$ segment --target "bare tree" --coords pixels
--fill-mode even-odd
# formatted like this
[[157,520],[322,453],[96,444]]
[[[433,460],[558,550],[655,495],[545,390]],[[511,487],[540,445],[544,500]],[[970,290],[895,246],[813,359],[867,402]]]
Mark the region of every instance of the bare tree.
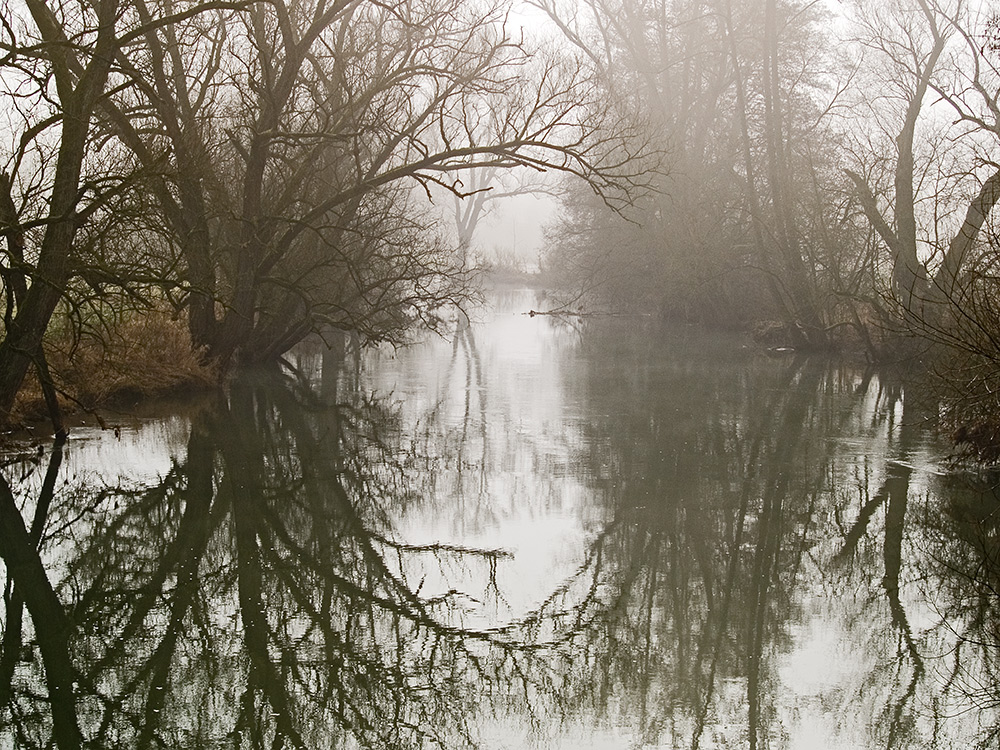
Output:
[[[553,170],[584,179],[611,204],[621,206],[648,185],[648,164],[640,160],[649,145],[635,140],[637,128],[626,121],[585,117],[591,82],[577,65],[535,53],[508,33],[502,6],[480,7],[452,0],[414,1],[392,8],[373,2],[259,5],[247,10],[220,10],[210,27],[202,16],[189,24],[155,29],[145,36],[145,54],[118,61],[136,80],[136,99],[121,102],[114,123],[121,142],[146,169],[161,168],[163,176],[157,195],[169,233],[184,257],[192,339],[220,361],[266,359],[279,354],[318,326],[360,329],[370,337],[391,336],[398,327],[365,322],[367,311],[396,306],[395,320],[403,322],[405,310],[454,297],[453,273],[428,240],[414,244],[412,211],[384,212],[386,205],[402,206],[400,186],[441,187],[459,196],[470,193],[464,179],[469,170]],[[137,0],[136,13],[151,16],[152,10]],[[480,120],[484,111],[492,113],[485,128]],[[391,239],[401,227],[405,242]]]
[[[878,50],[893,67],[888,77],[896,89],[895,94],[905,107],[895,140],[896,149],[893,182],[893,216],[891,220],[884,219],[873,189],[859,173],[848,169],[847,174],[856,186],[862,207],[867,217],[890,251],[893,287],[907,309],[914,309],[919,302],[927,298],[928,284],[927,270],[919,258],[917,234],[917,207],[914,182],[914,138],[918,120],[938,62],[948,40],[939,25],[939,20],[926,4],[921,1],[919,14],[905,13],[897,6],[884,15],[878,13],[866,23],[871,35],[864,43]],[[894,34],[885,27],[890,24],[898,24]]]
[[823,253],[808,234],[817,223],[807,189],[820,164],[830,160],[829,129],[823,125],[843,89],[829,74],[833,57],[819,30],[823,17],[814,4],[765,0],[747,5],[721,1],[592,0],[577,7],[547,1],[538,3],[591,62],[606,91],[636,97],[658,128],[656,137],[670,144],[672,174],[658,184],[663,196],[633,218],[643,225],[643,235],[634,240],[637,267],[645,278],[662,277],[661,305],[670,310],[681,298],[700,310],[699,317],[711,320],[717,308],[733,305],[730,314],[745,319],[746,300],[756,293],[753,304],[759,315],[779,317],[796,345],[825,347],[833,307],[822,270],[814,260]]
[[4,335],[0,345],[0,415],[7,415],[31,363],[42,363],[41,345],[44,332],[74,271],[75,252],[74,241],[81,223],[106,200],[105,194],[115,190],[114,180],[104,180],[84,169],[92,149],[91,126],[96,107],[106,93],[114,55],[119,45],[118,32],[121,9],[118,0],[103,0],[81,7],[27,0],[24,13],[8,7],[10,23],[5,23],[2,66],[10,122],[17,129],[0,180],[0,220],[7,244],[4,276],[7,296]]
[[103,0],[81,10],[31,1],[4,14],[3,57],[6,115],[15,128],[0,176],[0,232],[4,239],[5,331],[0,347],[0,412],[7,416],[31,362],[36,362],[43,386],[50,381],[41,352],[41,340],[60,301],[88,300],[90,310],[75,312],[78,325],[115,310],[108,288],[141,305],[164,299],[185,310],[193,344],[220,363],[273,359],[312,331],[339,327],[370,339],[395,338],[430,306],[466,295],[462,271],[408,195],[413,188],[469,195],[464,176],[471,170],[554,172],[580,177],[608,203],[619,209],[649,187],[656,157],[638,124],[612,112],[595,119],[589,75],[574,61],[533,49],[509,32],[505,7],[444,0],[415,0],[391,7],[367,0],[265,4],[228,0]]
[[[981,39],[989,17],[961,2],[945,3],[918,0],[912,9],[897,8],[892,17],[877,16],[868,19],[866,44],[876,50],[899,88],[898,95],[905,106],[895,139],[896,150],[891,199],[891,215],[880,205],[873,182],[852,169],[847,171],[859,194],[866,215],[891,253],[893,286],[907,312],[933,325],[941,311],[931,306],[956,298],[960,293],[962,271],[973,252],[987,218],[1000,196],[1000,171],[988,154],[1000,134],[1000,121],[996,85],[1000,76]],[[920,237],[921,205],[920,182],[915,165],[915,133],[931,92],[958,116],[948,136],[961,150],[957,167],[946,167],[958,176],[959,203],[949,205],[950,195],[938,192],[928,197],[934,208],[929,235]],[[953,212],[959,218],[950,222],[941,221]],[[930,252],[920,253],[920,245],[926,245]],[[946,157],[935,153],[938,162]]]

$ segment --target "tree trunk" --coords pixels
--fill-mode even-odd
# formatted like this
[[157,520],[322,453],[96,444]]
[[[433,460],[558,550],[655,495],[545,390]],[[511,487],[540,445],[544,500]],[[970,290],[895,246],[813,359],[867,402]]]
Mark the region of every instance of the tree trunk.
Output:
[[960,273],[987,217],[1000,198],[1000,168],[985,181],[976,197],[969,204],[963,224],[951,241],[942,263],[934,277],[931,289],[931,299],[936,302],[956,301]]
[[35,632],[45,669],[45,677],[53,720],[53,733],[56,745],[62,750],[81,748],[83,739],[77,720],[74,684],[75,672],[69,653],[69,639],[72,632],[72,625],[47,576],[21,516],[10,488],[4,479],[0,478],[0,554],[17,589],[23,593],[25,603],[34,623]]
[[822,317],[815,301],[807,267],[804,261],[792,197],[793,188],[788,160],[789,146],[783,123],[784,114],[781,93],[779,43],[776,0],[765,0],[765,68],[764,83],[765,123],[769,180],[771,191],[775,241],[781,259],[782,277],[794,316],[791,327],[799,339],[797,343],[812,348],[825,348],[828,344]]
[[[50,221],[46,228],[32,282],[0,346],[0,420],[9,420],[11,409],[30,365],[41,346],[43,336],[70,277],[82,167],[94,108],[104,92],[116,43],[115,28],[118,0],[106,0],[98,6],[100,29],[90,64],[80,73],[56,52],[52,52],[57,85],[63,109],[61,138],[48,213]],[[64,36],[50,10],[37,0],[29,0],[28,6],[43,37],[57,50],[64,41]]]

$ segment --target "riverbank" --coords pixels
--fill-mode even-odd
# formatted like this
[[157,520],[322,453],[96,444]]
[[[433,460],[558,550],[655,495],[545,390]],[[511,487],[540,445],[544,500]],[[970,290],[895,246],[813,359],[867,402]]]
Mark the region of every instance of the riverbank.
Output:
[[[217,387],[220,381],[219,369],[204,362],[192,345],[183,321],[160,311],[150,311],[121,322],[113,334],[99,336],[93,331],[81,334],[64,329],[51,335],[45,344],[46,358],[61,417],[66,418],[89,413],[99,424],[105,420],[98,411],[133,407],[145,401],[184,394],[193,394]],[[30,428],[32,432],[40,432],[53,421],[37,370],[32,370],[16,401],[8,422],[14,433]]]

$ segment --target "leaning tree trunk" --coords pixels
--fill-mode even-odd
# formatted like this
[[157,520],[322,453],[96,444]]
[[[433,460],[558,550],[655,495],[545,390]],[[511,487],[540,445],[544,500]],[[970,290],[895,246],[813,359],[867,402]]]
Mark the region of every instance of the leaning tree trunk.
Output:
[[42,338],[68,281],[75,228],[74,214],[89,117],[76,116],[71,109],[64,118],[63,137],[56,169],[56,178],[49,215],[54,219],[46,229],[33,281],[0,346],[0,415],[8,417],[27,372],[41,346]]
[[937,62],[944,50],[946,40],[939,32],[928,14],[935,42],[915,73],[917,77],[896,141],[897,155],[894,177],[893,226],[881,213],[875,195],[866,180],[858,173],[846,169],[846,174],[854,182],[859,200],[867,219],[886,245],[891,255],[893,291],[906,314],[916,319],[923,319],[930,291],[927,271],[917,254],[917,225],[915,210],[913,141],[917,123]]

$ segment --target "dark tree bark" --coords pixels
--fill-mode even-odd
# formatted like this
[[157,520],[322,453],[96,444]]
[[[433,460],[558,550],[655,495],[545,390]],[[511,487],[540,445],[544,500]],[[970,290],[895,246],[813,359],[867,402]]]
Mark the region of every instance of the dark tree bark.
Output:
[[119,0],[100,0],[96,5],[98,28],[91,58],[84,68],[72,54],[73,48],[51,10],[40,0],[26,0],[26,4],[48,50],[62,111],[62,126],[46,226],[31,284],[0,345],[0,418],[8,418],[15,399],[29,367],[40,350],[43,336],[71,275],[74,255],[73,243],[77,228],[77,211],[83,162],[86,155],[90,126],[98,101],[104,94],[117,41],[116,26]]
[[69,653],[69,641],[73,631],[73,627],[46,574],[36,547],[27,531],[11,490],[5,479],[0,478],[0,554],[32,618],[45,670],[46,682],[53,720],[53,734],[59,750],[71,750],[82,746],[83,739],[77,720],[74,681],[76,673]]

